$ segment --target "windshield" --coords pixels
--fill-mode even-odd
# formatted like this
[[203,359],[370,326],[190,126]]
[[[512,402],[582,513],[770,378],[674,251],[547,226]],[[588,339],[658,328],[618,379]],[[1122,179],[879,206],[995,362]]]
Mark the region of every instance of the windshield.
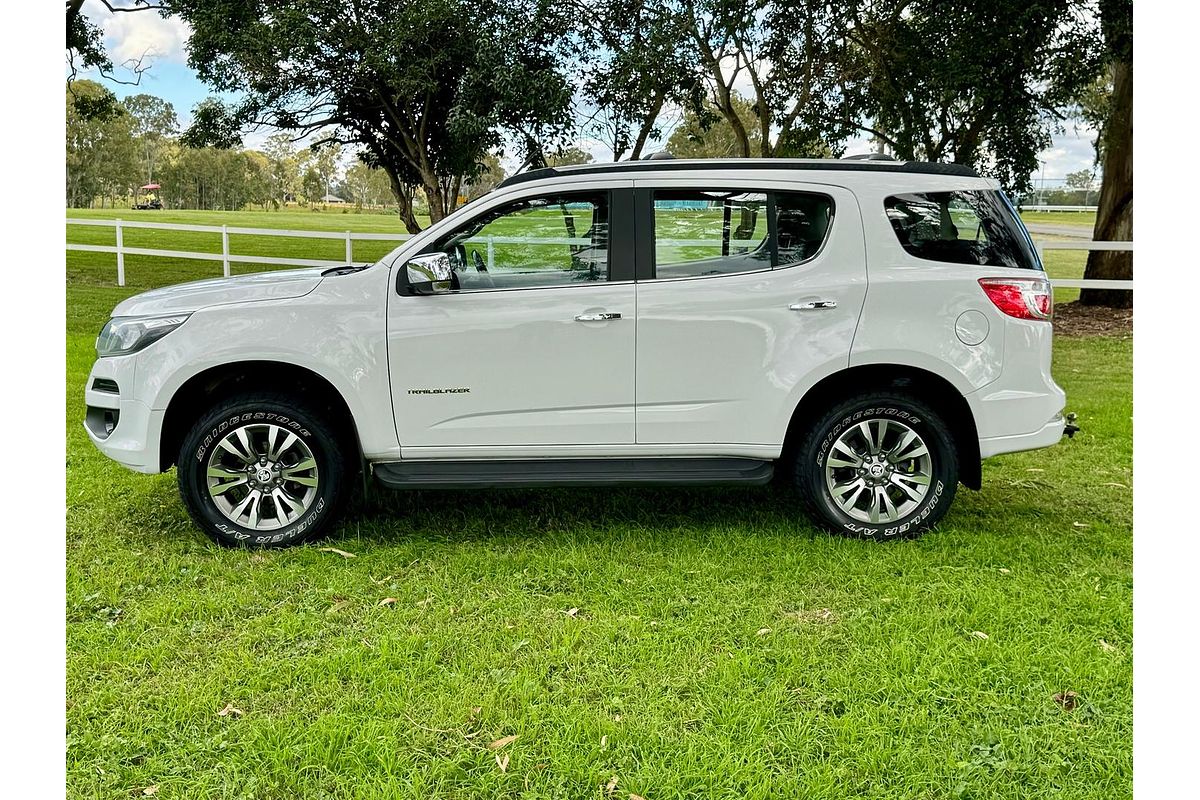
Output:
[[955,191],[904,194],[888,197],[885,201],[886,214],[900,243],[909,254],[921,259],[949,263],[1042,270],[1041,263],[1024,227],[999,190],[959,190]]

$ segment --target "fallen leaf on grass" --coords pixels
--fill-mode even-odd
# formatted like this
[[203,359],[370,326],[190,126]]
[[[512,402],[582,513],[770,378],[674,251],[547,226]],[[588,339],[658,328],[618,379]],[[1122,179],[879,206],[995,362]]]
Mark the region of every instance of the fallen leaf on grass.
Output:
[[574,618],[579,614],[580,609],[576,607],[573,607],[565,611],[561,612],[562,613],[569,617]]
[[632,793],[629,796],[629,800],[646,800],[642,796]]
[[329,607],[325,612],[326,615],[333,615],[341,611],[349,605],[349,600],[339,600]]
[[518,735],[509,735],[496,740],[487,745],[488,749],[493,750],[498,750],[510,744],[518,739]]
[[1103,639],[1099,639],[1098,642],[1102,650],[1106,652],[1115,652],[1119,649],[1117,647],[1107,642]]
[[424,608],[428,606],[433,603],[434,599],[433,597],[428,597],[423,600],[417,602],[417,605]]
[[988,640],[989,636],[985,633],[977,630],[972,632],[969,634],[982,640]]
[[612,795],[616,790],[618,783],[618,777],[614,775],[605,785],[604,790],[606,795]]
[[392,597],[388,597],[381,600],[378,604],[378,606],[389,606],[397,604],[397,598]]
[[602,750],[606,748],[608,739],[608,735],[602,735],[600,742],[600,747]]
[[1124,484],[1116,482],[1109,482],[1102,484],[1105,486],[1121,488],[1129,488]]
[[1054,694],[1052,699],[1066,711],[1073,711],[1077,704],[1077,693],[1073,691],[1067,691]]
[[228,703],[222,710],[218,712],[218,716],[224,717],[231,716],[237,716],[239,717],[243,715],[243,711],[237,708],[232,703]]
[[496,754],[495,759],[498,767],[502,773],[506,773],[509,764],[510,758],[508,754]]
[[152,796],[157,794],[159,790],[159,785],[152,785],[144,788],[141,792],[143,796]]
[[[809,623],[832,623],[838,621],[838,617],[831,609],[825,608],[793,611],[785,615],[800,622]],[[894,598],[884,598],[885,601],[890,601]]]
[[1026,471],[1029,472],[1033,472],[1040,473],[1045,471],[1044,469],[1040,468],[1027,468]]
[[1079,528],[1088,528],[1091,526],[1088,524],[1076,521],[1072,523],[1074,527]]
[[772,632],[770,627],[766,627],[759,629],[755,634],[759,636],[764,636]]
[[1006,575],[1011,574],[1011,570],[1007,568],[999,568],[998,570],[1000,574],[1002,574]]
[[318,549],[322,552],[327,552],[339,555],[346,559],[354,558],[358,557],[354,554],[334,547],[322,547]]

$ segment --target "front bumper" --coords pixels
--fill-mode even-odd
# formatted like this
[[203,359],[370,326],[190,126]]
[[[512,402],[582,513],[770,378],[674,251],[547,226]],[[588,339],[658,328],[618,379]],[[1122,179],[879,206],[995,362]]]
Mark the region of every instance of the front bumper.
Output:
[[92,442],[102,453],[135,472],[152,474],[160,472],[159,443],[165,410],[154,409],[129,396],[135,385],[135,364],[132,356],[97,359],[86,384],[85,399],[87,410],[83,426]]

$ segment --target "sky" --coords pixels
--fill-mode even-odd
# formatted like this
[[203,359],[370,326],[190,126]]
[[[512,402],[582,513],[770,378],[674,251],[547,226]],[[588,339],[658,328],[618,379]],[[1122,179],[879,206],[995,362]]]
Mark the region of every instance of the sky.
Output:
[[[119,66],[127,61],[141,59],[150,67],[142,73],[139,85],[133,86],[106,81],[106,85],[119,97],[140,93],[152,94],[171,102],[184,128],[190,123],[191,109],[203,99],[216,94],[200,81],[187,63],[186,46],[191,29],[178,19],[163,17],[152,11],[111,15],[97,0],[85,0],[84,11],[103,29],[105,45],[115,65],[117,78],[130,79],[132,75]],[[1038,156],[1043,167],[1032,177],[1035,185],[1059,186],[1069,172],[1093,169],[1093,132],[1073,123],[1066,123],[1067,130],[1053,137],[1052,145]],[[583,137],[576,143],[598,161],[611,161],[611,152],[599,141]],[[255,150],[262,146],[270,130],[248,131],[244,137],[244,146]],[[871,142],[865,138],[849,141],[845,155],[872,152]],[[516,167],[515,159],[504,158],[501,163],[510,171]],[[99,78],[93,74],[83,73],[81,77]],[[667,129],[661,141],[665,142],[669,133]]]

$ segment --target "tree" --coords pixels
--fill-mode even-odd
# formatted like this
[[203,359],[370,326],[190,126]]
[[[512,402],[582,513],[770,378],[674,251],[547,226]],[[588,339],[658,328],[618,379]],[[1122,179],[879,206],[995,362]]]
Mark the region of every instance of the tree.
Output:
[[[710,106],[728,123],[740,156],[798,156],[837,150],[853,130],[859,96],[850,90],[848,28],[849,18],[843,3],[830,3],[825,0],[750,0],[741,3],[728,0],[682,0],[681,12],[688,28],[688,46],[695,55],[708,94],[708,102],[693,107],[702,128],[712,124]],[[738,77],[748,81],[752,114],[747,118],[739,109]]]
[[[97,197],[107,198],[111,205],[118,196],[126,196],[138,173],[132,118],[115,99],[108,89],[91,80],[77,80],[66,92],[66,203],[72,207],[90,207]],[[101,116],[87,111],[103,106],[110,110]]]
[[285,205],[289,197],[294,198],[298,191],[299,177],[299,166],[295,146],[290,136],[285,133],[277,133],[266,140],[264,152],[268,160],[268,181],[273,201],[277,206]]
[[[1104,68],[1112,78],[1112,94],[1098,140],[1102,141],[1103,175],[1093,239],[1097,241],[1131,241],[1133,232],[1133,163],[1132,130],[1133,51],[1132,0],[1101,0],[1100,16],[1104,45]],[[1133,275],[1132,252],[1090,251],[1085,270],[1084,279],[1132,280]],[[1127,308],[1132,307],[1132,291],[1097,289],[1082,289],[1080,299],[1081,304]]]
[[576,22],[575,56],[583,66],[582,95],[596,110],[583,127],[601,138],[613,153],[613,161],[619,161],[627,152],[631,160],[639,159],[649,141],[661,139],[661,113],[668,104],[698,104],[701,87],[693,53],[679,44],[686,40],[687,28],[674,3],[667,0],[574,0],[567,4]]
[[155,165],[166,142],[178,132],[178,121],[172,104],[158,97],[147,94],[137,94],[125,98],[121,103],[132,119],[134,126],[134,133],[142,162],[145,183],[153,183]]
[[1065,176],[1065,183],[1067,187],[1074,189],[1089,189],[1094,178],[1094,173],[1090,170],[1085,169],[1070,173]]
[[484,157],[484,169],[467,183],[465,187],[465,198],[469,202],[482,196],[496,188],[507,176],[496,154],[492,153]]
[[413,188],[419,186],[429,200],[431,220],[438,221],[454,208],[462,182],[479,173],[485,153],[501,145],[505,132],[540,141],[568,127],[570,88],[560,71],[554,45],[565,21],[552,0],[412,0],[360,0],[351,4],[333,0],[172,0],[169,11],[190,23],[189,62],[202,78],[220,91],[239,92],[243,99],[219,113],[195,120],[191,141],[229,144],[246,125],[267,125],[301,135],[327,129],[324,139],[357,146],[363,161],[388,173],[405,226],[411,233],[421,230],[413,210]]
[[546,157],[546,165],[552,167],[585,164],[590,163],[594,160],[592,155],[576,146],[562,148]]
[[336,142],[331,141],[313,149],[314,155],[312,162],[312,167],[320,181],[321,185],[320,199],[324,202],[325,196],[331,193],[332,184],[336,175],[343,148]]
[[[133,80],[120,80],[113,73],[113,64],[103,45],[102,30],[83,13],[83,0],[66,0],[66,47],[69,72],[67,84],[72,103],[78,116],[84,118],[106,117],[113,113],[116,100],[114,95],[98,95],[92,92],[75,93],[71,90],[80,70],[94,69],[102,77],[113,82],[134,85],[138,85],[142,74],[148,67],[143,58],[127,61],[122,65],[133,74]],[[131,6],[115,6],[107,0],[98,0],[111,13],[127,13],[157,9],[146,0],[135,0]]]
[[[761,151],[760,130],[756,125],[743,126],[744,137],[730,124],[728,116],[722,115],[710,101],[699,113],[693,109],[687,110],[682,121],[667,141],[666,148],[675,157],[692,159],[741,157],[746,155],[747,146],[751,152]],[[730,96],[729,107],[739,120],[749,121],[754,119],[753,105],[739,94]]]
[[1086,6],[1069,0],[978,0],[968,3],[948,3],[943,0],[884,0],[853,5],[851,67],[870,121],[858,127],[884,141],[900,159],[947,160],[984,169],[1012,190],[1028,189],[1030,175],[1037,170],[1037,154],[1049,144],[1050,135],[1071,99],[1091,80],[1094,71],[1095,27]]

